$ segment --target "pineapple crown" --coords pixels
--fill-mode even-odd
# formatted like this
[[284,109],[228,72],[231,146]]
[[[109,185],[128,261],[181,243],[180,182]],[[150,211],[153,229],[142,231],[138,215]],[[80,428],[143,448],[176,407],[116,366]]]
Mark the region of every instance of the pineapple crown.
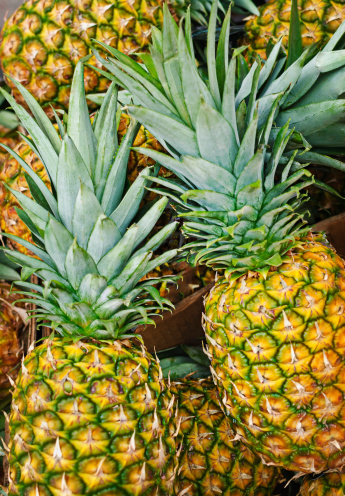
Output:
[[[89,117],[83,81],[85,59],[77,64],[72,84],[67,126],[56,115],[60,136],[42,109],[32,96],[20,83],[13,81],[23,96],[32,113],[33,119],[6,91],[2,91],[31,137],[23,137],[44,164],[52,185],[52,193],[40,178],[14,151],[3,145],[18,161],[25,170],[33,200],[9,187],[24,209],[17,212],[32,232],[34,244],[12,235],[5,234],[31,251],[35,257],[4,249],[9,258],[23,267],[21,286],[37,291],[35,302],[39,308],[36,318],[46,321],[63,336],[76,338],[89,337],[100,339],[118,338],[139,324],[152,322],[149,316],[161,309],[172,306],[168,300],[161,298],[158,290],[153,286],[161,280],[151,279],[140,282],[143,277],[158,265],[169,261],[177,254],[175,249],[153,259],[153,253],[177,227],[174,221],[146,240],[169,201],[162,197],[147,209],[138,210],[146,188],[150,184],[142,172],[126,191],[126,173],[130,148],[139,127],[134,118],[120,146],[117,141],[117,122],[122,111],[117,109],[117,85],[111,85],[92,124]],[[25,281],[34,273],[44,282],[43,287]],[[154,178],[159,166],[151,169],[150,173]]]
[[[129,112],[145,125],[170,151],[171,157],[152,150],[141,151],[175,173],[177,180],[156,179],[157,183],[167,189],[157,189],[168,194],[176,202],[180,216],[184,218],[184,234],[193,240],[185,247],[190,251],[189,260],[195,264],[199,262],[221,269],[225,268],[230,277],[236,277],[248,270],[267,272],[271,266],[281,265],[285,253],[294,247],[305,231],[302,207],[305,196],[300,191],[313,182],[313,178],[298,158],[301,150],[295,147],[295,142],[304,142],[303,136],[289,128],[289,121],[278,127],[273,126],[279,108],[290,94],[292,77],[300,66],[295,62],[287,69],[285,78],[272,79],[270,65],[253,67],[236,92],[236,65],[240,50],[235,50],[230,62],[228,58],[230,11],[226,15],[216,52],[215,39],[217,0],[211,11],[207,48],[208,82],[204,82],[196,68],[191,40],[190,15],[186,16],[185,31],[177,26],[166,8],[163,32],[155,30],[150,55],[145,61],[146,69],[108,46],[109,51],[116,57],[105,60],[96,52],[97,57],[124,87],[133,93],[142,106],[129,106]],[[266,88],[262,97],[258,98],[259,88]],[[273,49],[279,51],[279,45]]]

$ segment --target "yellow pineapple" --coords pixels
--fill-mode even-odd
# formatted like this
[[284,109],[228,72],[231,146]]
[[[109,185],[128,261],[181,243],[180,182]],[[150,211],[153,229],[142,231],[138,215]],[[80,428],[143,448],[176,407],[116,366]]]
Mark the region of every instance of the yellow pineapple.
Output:
[[[54,336],[30,351],[23,362],[15,385],[10,418],[9,467],[9,496],[30,495],[34,496],[63,495],[104,496],[134,494],[138,496],[174,496],[175,479],[178,466],[175,416],[176,406],[158,363],[147,351],[134,332],[138,325],[152,322],[150,316],[171,306],[152,286],[154,282],[139,282],[158,263],[168,262],[178,254],[176,250],[167,251],[155,261],[151,260],[154,252],[175,230],[177,223],[173,222],[147,241],[150,232],[168,203],[168,198],[162,198],[144,212],[140,208],[148,183],[141,173],[128,189],[126,179],[128,158],[138,127],[133,121],[119,146],[116,134],[117,89],[114,83],[110,86],[93,130],[90,123],[84,91],[83,64],[79,63],[74,74],[67,127],[62,140],[40,106],[33,99],[36,121],[25,112],[27,130],[40,154],[53,186],[51,192],[38,175],[28,169],[32,179],[37,186],[30,200],[21,192],[14,192],[31,222],[32,230],[39,239],[39,247],[11,235],[6,236],[30,249],[36,257],[5,249],[7,255],[26,269],[22,272],[23,286],[29,270],[42,280],[47,291],[42,291],[42,286],[28,283],[37,306],[36,317],[54,330]],[[18,113],[25,111],[5,92],[5,97]]]
[[[21,82],[44,107],[49,115],[53,116],[50,105],[67,110],[73,73],[77,62],[91,52],[92,40],[96,39],[129,55],[134,56],[142,52],[147,52],[151,37],[152,27],[162,27],[164,1],[160,0],[137,0],[133,1],[105,0],[26,0],[6,22],[2,31],[0,47],[0,56],[3,72]],[[205,24],[210,7],[210,0],[169,0],[169,7],[177,19],[182,18],[190,5],[193,19],[196,24]],[[85,70],[85,88],[87,93],[105,92],[109,80],[88,66]],[[246,11],[259,13],[252,0],[246,0],[243,5]],[[20,92],[8,77],[7,81],[13,90],[15,96],[21,103],[25,104]],[[94,58],[89,62],[98,63]],[[244,2],[238,0],[239,5]]]
[[234,440],[235,436],[226,417],[220,407],[217,391],[211,379],[203,379],[197,380],[186,379],[171,383],[171,391],[177,397],[179,409],[179,417],[181,421],[182,450],[178,475],[178,481],[180,493],[186,496],[215,496],[222,493],[226,496],[267,496],[272,494],[279,479],[279,469],[266,465],[242,443]]
[[[257,52],[264,59],[266,59],[266,48],[269,42],[277,43],[280,37],[283,37],[283,46],[288,47],[288,39],[290,26],[291,4],[291,0],[269,0],[268,2],[259,7],[259,16],[254,14],[249,17],[245,25],[245,36],[241,43],[249,46],[249,53]],[[303,48],[316,44],[323,46],[329,40],[345,18],[345,5],[341,2],[336,2],[328,0],[298,0],[298,4],[301,27],[302,44]]]
[[338,472],[329,472],[313,478],[306,477],[302,485],[301,490],[298,496],[344,496],[345,492],[345,475]]

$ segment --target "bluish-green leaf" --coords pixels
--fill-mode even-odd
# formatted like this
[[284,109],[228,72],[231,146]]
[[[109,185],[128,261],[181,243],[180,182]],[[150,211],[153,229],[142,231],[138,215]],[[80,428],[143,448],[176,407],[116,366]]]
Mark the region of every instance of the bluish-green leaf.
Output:
[[66,277],[65,264],[67,253],[73,242],[73,237],[69,231],[53,217],[49,216],[45,231],[44,241],[46,250],[50,256],[54,261],[60,273],[64,277]]
[[69,111],[67,131],[73,141],[91,175],[95,166],[97,153],[97,142],[90,121],[88,108],[85,96],[84,81],[84,62],[91,56],[87,56],[79,60],[76,66],[73,77],[69,105]]
[[98,219],[90,236],[87,249],[88,253],[92,256],[96,263],[107,253],[119,242],[121,238],[121,234],[114,221],[102,214]]
[[127,231],[123,237],[112,250],[111,250],[105,255],[102,258],[97,265],[99,273],[103,276],[110,280],[115,277],[119,274],[126,264],[132,253],[134,245],[138,230],[138,228],[134,223]]
[[200,107],[196,127],[196,134],[201,157],[222,167],[228,171],[232,172],[232,167],[234,163],[238,149],[236,136],[232,128],[219,112],[211,107],[207,103],[202,103]]
[[78,245],[87,250],[88,243],[91,233],[99,216],[104,213],[94,193],[83,183],[81,183],[79,191],[76,198],[74,208],[72,220],[72,233],[77,239]]
[[80,284],[84,277],[88,274],[98,274],[97,267],[92,257],[82,248],[78,245],[75,239],[72,244],[68,250],[65,262],[65,268],[67,275],[68,280],[74,289],[78,289]]
[[87,167],[83,161],[82,157],[70,137],[66,135],[63,141],[58,163],[57,176],[57,183],[56,185],[58,201],[58,207],[61,220],[67,229],[72,232],[72,221],[76,199],[79,192],[81,183],[84,183],[89,189],[93,190],[93,185]]
[[195,132],[185,125],[179,122],[174,119],[147,109],[133,106],[129,106],[128,108],[130,115],[131,115],[145,126],[158,140],[164,140],[181,154],[188,154],[194,156],[199,156],[199,151]]

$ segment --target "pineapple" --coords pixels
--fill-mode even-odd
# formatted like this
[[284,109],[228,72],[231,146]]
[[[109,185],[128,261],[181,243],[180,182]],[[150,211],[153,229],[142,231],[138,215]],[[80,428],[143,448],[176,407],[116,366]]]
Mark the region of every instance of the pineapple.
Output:
[[[125,53],[133,56],[141,52],[145,52],[150,41],[152,27],[162,26],[162,0],[138,0],[134,2],[110,0],[28,0],[8,19],[3,28],[0,49],[1,64],[4,73],[20,81],[35,97],[52,116],[51,105],[67,110],[68,106],[71,82],[76,63],[83,57],[89,55],[92,39],[96,39]],[[173,0],[168,3],[177,19],[184,16],[190,4],[193,20],[198,24],[205,24],[210,6],[210,0]],[[88,67],[85,71],[85,88],[87,93],[104,92],[108,84],[107,78]],[[259,13],[252,0],[238,0],[238,5],[253,13]],[[7,78],[8,84],[12,87],[15,96],[21,103],[25,103],[11,79]]]
[[0,408],[3,409],[5,405],[9,403],[10,399],[10,389],[11,383],[16,377],[22,354],[22,350],[20,340],[24,325],[24,310],[20,308],[22,305],[16,301],[21,297],[11,292],[11,286],[8,282],[18,278],[18,274],[14,269],[12,265],[0,251],[0,344],[1,348],[0,355]]
[[226,496],[263,496],[272,495],[279,477],[279,472],[276,468],[263,464],[259,457],[252,452],[241,442],[234,440],[235,436],[226,417],[220,407],[216,389],[211,379],[205,379],[193,380],[188,378],[180,381],[176,381],[171,384],[171,391],[177,397],[181,422],[182,450],[178,479],[180,494],[187,496],[215,496],[222,493]]
[[[139,125],[132,121],[124,139],[118,147],[116,128],[117,89],[114,83],[109,88],[97,118],[91,127],[84,90],[83,61],[79,61],[74,74],[67,128],[59,121],[61,139],[46,114],[24,87],[17,85],[33,111],[34,119],[8,94],[4,94],[26,128],[53,184],[52,192],[29,166],[22,164],[31,178],[33,198],[12,190],[22,207],[36,245],[10,234],[5,235],[10,239],[21,243],[39,258],[5,249],[8,257],[23,266],[21,286],[35,292],[36,318],[52,328],[55,334],[36,348],[31,347],[23,363],[15,385],[10,418],[9,464],[10,468],[9,495],[128,495],[174,495],[174,481],[177,469],[175,402],[164,380],[158,362],[147,351],[134,331],[139,324],[152,323],[150,315],[172,305],[153,287],[157,280],[140,281],[156,264],[170,261],[178,251],[171,250],[152,261],[152,254],[176,228],[176,222],[167,225],[147,242],[146,238],[169,201],[164,196],[143,212],[138,210],[149,181],[141,173],[125,193],[128,156]],[[25,281],[33,273],[43,281],[43,287]],[[144,173],[157,174],[159,168],[155,167]]]
[[345,475],[337,472],[330,472],[314,478],[307,477],[304,481],[302,485],[301,490],[298,496],[344,496],[345,492]]
[[178,474],[178,486],[180,493],[186,496],[216,496],[222,492],[226,495],[236,496],[247,495],[268,495],[273,494],[280,476],[279,469],[263,464],[261,460],[242,443],[236,440],[227,418],[220,407],[216,388],[210,376],[209,361],[205,355],[201,346],[183,346],[183,350],[177,348],[160,352],[159,356],[163,374],[171,383],[171,390],[177,399],[180,422],[180,436],[182,440],[182,452]]
[[[257,53],[264,59],[266,59],[266,48],[269,43],[276,43],[282,37],[284,47],[288,48],[288,41],[290,24],[291,8],[291,0],[269,0],[268,2],[259,7],[259,14],[254,14],[248,17],[245,26],[245,36],[242,41],[244,45],[249,45],[249,54],[253,54]],[[305,48],[315,44],[319,46],[324,46],[333,35],[345,18],[345,5],[341,2],[336,2],[328,0],[298,0],[298,3],[301,25],[302,46]]]
[[[320,68],[313,59],[304,67],[302,57],[275,80],[279,67],[267,63],[262,70],[257,66],[236,90],[235,74],[239,50],[235,51],[229,64],[227,51],[230,14],[226,17],[215,54],[215,33],[217,5],[215,0],[211,13],[207,48],[208,70],[207,85],[200,77],[194,64],[188,17],[186,23],[186,36],[176,25],[166,8],[163,32],[156,36],[152,52],[161,56],[146,60],[152,74],[157,74],[154,80],[142,77],[142,68],[129,62],[104,61],[107,66],[129,92],[137,83],[141,96],[141,107],[129,106],[129,113],[174,151],[174,158],[152,150],[141,151],[176,174],[180,181],[156,180],[159,192],[166,190],[177,205],[180,217],[184,220],[183,233],[192,240],[185,246],[190,264],[202,263],[225,271],[205,299],[204,325],[212,371],[224,409],[237,436],[267,463],[289,469],[308,473],[343,467],[345,460],[345,359],[343,342],[345,318],[345,267],[343,261],[320,235],[310,234],[305,219],[305,188],[315,181],[301,161],[303,156],[294,146],[294,132],[289,121],[283,122],[284,107],[317,80]],[[337,60],[338,67],[345,64],[344,53],[328,51],[326,55],[329,67]],[[160,70],[166,60],[174,60],[174,78],[170,79]],[[314,121],[325,122],[326,108],[321,102]],[[327,116],[330,128],[338,117],[334,111]],[[330,41],[341,38],[345,25]],[[309,129],[315,124],[308,116]],[[326,60],[323,53],[316,61]],[[258,85],[262,96],[258,101]],[[150,96],[154,87],[155,99]],[[326,73],[321,83],[326,84]],[[319,156],[327,163],[328,157]]]

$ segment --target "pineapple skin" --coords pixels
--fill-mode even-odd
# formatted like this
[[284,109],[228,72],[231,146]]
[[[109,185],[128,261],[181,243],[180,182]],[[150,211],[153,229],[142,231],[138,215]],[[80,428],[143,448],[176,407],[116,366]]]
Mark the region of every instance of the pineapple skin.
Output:
[[218,387],[221,400],[232,423],[232,427],[238,436],[267,462],[292,470],[307,472],[317,472],[343,467],[345,460],[345,338],[345,277],[344,262],[333,249],[310,237],[303,240],[301,246],[288,253],[282,266],[270,268],[266,278],[256,273],[247,273],[231,285],[225,277],[219,279],[206,299],[204,325],[212,366],[211,370]]
[[[129,55],[145,50],[150,40],[151,26],[161,27],[162,23],[162,3],[158,0],[113,1],[105,0],[28,0],[6,21],[2,31],[0,49],[0,57],[3,71],[23,84],[46,110],[48,114],[52,115],[48,102],[57,108],[67,110],[73,73],[78,60],[90,53],[91,39],[96,39]],[[109,80],[92,69],[85,67],[84,81],[86,93],[104,92],[109,84]],[[8,81],[18,102],[25,104],[20,94],[10,80]],[[97,66],[97,61],[93,58],[89,62]]]
[[[245,25],[245,36],[242,44],[249,44],[249,55],[257,53],[264,59],[266,59],[266,47],[271,39],[275,44],[281,36],[283,39],[283,46],[288,48],[288,37],[290,25],[291,4],[291,0],[270,0],[259,8],[260,16],[251,15],[248,19]],[[335,2],[328,0],[298,0],[299,12],[301,23],[302,46],[305,48],[315,43],[324,46],[345,18],[345,5],[340,2]]]
[[175,433],[176,429],[174,400],[164,381],[158,362],[142,347],[129,340],[109,342],[92,340],[74,341],[61,338],[47,341],[35,349],[26,357],[16,382],[10,418],[10,478],[9,495],[99,495],[172,495],[177,466]]
[[273,466],[264,465],[260,459],[242,443],[238,441],[233,441],[235,436],[228,420],[220,407],[216,387],[211,379],[194,380],[187,379],[172,383],[171,391],[178,398],[180,425],[180,436],[182,436],[182,450],[178,477],[179,491],[185,496],[215,496],[222,493],[226,496],[267,496],[272,494],[279,477],[279,470]]
[[345,475],[335,472],[330,472],[318,477],[314,479],[307,478],[304,480],[300,491],[299,496],[343,496],[345,492]]
[[18,366],[22,356],[22,350],[19,337],[20,332],[23,326],[23,321],[12,306],[16,301],[19,298],[17,294],[10,294],[11,290],[11,285],[6,283],[0,283],[0,402],[10,398],[10,380],[8,376],[13,380],[15,379],[18,371]]

